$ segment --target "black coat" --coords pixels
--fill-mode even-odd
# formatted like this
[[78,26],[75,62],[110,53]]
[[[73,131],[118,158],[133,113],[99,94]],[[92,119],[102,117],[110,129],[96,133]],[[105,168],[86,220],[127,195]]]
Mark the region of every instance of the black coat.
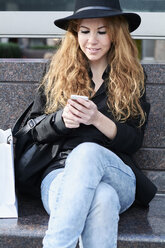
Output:
[[[32,134],[33,138],[37,143],[41,143],[45,144],[48,143],[52,145],[56,151],[52,157],[52,161],[47,165],[43,173],[42,178],[46,175],[51,171],[65,166],[65,158],[67,153],[74,148],[79,144],[85,142],[94,142],[103,146],[107,148],[117,154],[124,162],[126,164],[131,167],[134,172],[136,176],[136,200],[144,206],[148,206],[148,204],[154,196],[157,190],[155,186],[140,170],[135,164],[132,155],[141,147],[143,140],[145,126],[147,122],[147,120],[142,127],[138,128],[139,120],[137,119],[130,119],[123,123],[115,121],[112,115],[107,106],[106,84],[107,72],[105,71],[103,75],[104,82],[91,100],[97,105],[99,111],[100,111],[106,116],[115,122],[117,127],[117,136],[112,141],[92,125],[87,126],[82,124],[79,128],[73,129],[66,128],[63,121],[61,116],[63,109],[59,110],[55,113],[49,115],[38,125],[33,129]],[[35,99],[30,118],[33,118],[44,113],[45,101],[45,97],[41,89],[40,89]],[[149,103],[146,102],[145,95],[141,99],[141,105],[148,118],[150,107]],[[57,154],[63,151],[68,151],[60,154],[64,154],[64,160],[61,156],[61,163],[57,162]],[[58,147],[58,141],[61,144]],[[49,152],[53,154],[52,151]]]

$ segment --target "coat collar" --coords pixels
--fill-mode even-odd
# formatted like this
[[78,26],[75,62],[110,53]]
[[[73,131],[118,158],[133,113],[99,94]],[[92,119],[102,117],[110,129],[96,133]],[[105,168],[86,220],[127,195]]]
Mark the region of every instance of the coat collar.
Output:
[[[108,80],[109,79],[110,65],[107,65],[106,69],[105,70],[102,75],[102,78],[104,81],[93,97],[96,97],[106,91],[107,87],[107,83],[106,83]],[[89,68],[88,71],[89,76],[91,80],[91,85],[94,90],[95,85],[92,79],[93,75],[92,70],[91,72],[91,68]]]

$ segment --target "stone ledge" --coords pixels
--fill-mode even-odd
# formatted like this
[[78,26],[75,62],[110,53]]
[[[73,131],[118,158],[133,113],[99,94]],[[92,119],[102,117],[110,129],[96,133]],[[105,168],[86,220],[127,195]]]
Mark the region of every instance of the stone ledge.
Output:
[[0,81],[4,82],[32,82],[30,81],[40,82],[45,72],[46,67],[48,62],[48,60],[42,59],[0,59],[0,72],[1,70],[0,77]]
[[163,63],[154,63],[156,64],[152,63],[150,64],[146,63],[148,64],[142,64],[147,75],[147,83],[158,84],[165,84],[165,64]]
[[[32,78],[30,77],[36,78],[36,81],[39,81],[40,78],[42,78],[44,72],[47,67],[49,60],[45,59],[0,59],[0,68],[1,72],[0,77],[0,81],[29,81],[35,81],[30,79]],[[146,63],[142,64],[147,74],[147,83],[154,84],[165,84],[164,77],[165,79],[165,64],[163,63],[150,63],[144,64]],[[29,74],[27,68],[32,70],[34,73]],[[23,72],[20,79],[19,75],[16,74],[19,72]]]
[[[119,229],[118,244],[118,248],[161,248],[165,247],[165,216],[164,212],[165,200],[165,195],[156,195],[156,197],[151,201],[149,209],[144,209],[137,206],[131,208],[120,216]],[[44,210],[42,206],[40,201],[37,201],[31,198],[23,197],[19,202],[19,219],[0,219],[0,248],[5,248],[3,247],[12,248],[30,248],[42,248],[42,240],[45,232],[47,228],[48,220],[48,216]]]
[[165,170],[165,147],[164,149],[154,148],[142,148],[137,152],[135,153],[134,158],[138,166],[142,169],[147,170],[147,169],[152,170]]
[[134,207],[129,210],[121,216],[119,227],[119,235],[118,242],[119,248],[164,248],[165,246],[165,216],[164,212],[165,200],[165,195],[158,195],[151,201],[150,206],[150,208],[145,210],[137,207],[137,208]]

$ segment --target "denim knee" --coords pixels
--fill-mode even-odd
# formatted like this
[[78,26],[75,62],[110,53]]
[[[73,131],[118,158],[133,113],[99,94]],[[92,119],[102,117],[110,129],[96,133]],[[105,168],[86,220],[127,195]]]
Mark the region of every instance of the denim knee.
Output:
[[[103,147],[95,143],[89,142],[86,142],[79,144],[76,148],[75,147],[69,155],[66,161],[66,166],[68,162],[70,162],[74,163],[81,165],[79,164],[83,164],[83,166],[87,166],[88,163],[90,163],[90,167],[91,166],[99,164],[101,165],[102,159],[102,154],[100,149],[104,148]],[[98,163],[99,162],[101,163]]]
[[69,156],[76,156],[76,155],[80,156],[81,153],[81,157],[90,157],[88,156],[94,157],[92,156],[98,154],[96,153],[99,148],[100,146],[101,148],[101,146],[95,143],[89,142],[85,142],[78,145],[78,146],[74,148],[72,152],[71,152]]
[[103,170],[102,164],[101,153],[96,150],[100,147],[100,146],[94,143],[82,143],[72,150],[72,151],[69,155],[66,160],[65,173],[69,175],[70,174],[72,175],[73,179],[73,180],[77,180],[84,185],[89,185],[87,186],[95,189],[98,184],[101,180],[102,177],[104,173],[104,168]]
[[107,217],[106,214],[107,211],[110,212],[114,209],[115,210],[116,210],[118,214],[120,210],[120,203],[118,195],[116,191],[113,187],[106,183],[102,182],[100,182],[96,190],[92,206],[90,207],[95,208],[97,208],[97,212],[100,213],[102,213],[105,218]]

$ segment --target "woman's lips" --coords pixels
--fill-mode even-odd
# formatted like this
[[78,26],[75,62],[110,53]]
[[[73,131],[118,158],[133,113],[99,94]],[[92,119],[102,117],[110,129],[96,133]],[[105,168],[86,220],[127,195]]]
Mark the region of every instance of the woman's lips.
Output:
[[91,53],[95,53],[99,51],[101,49],[99,48],[87,48],[87,50]]

